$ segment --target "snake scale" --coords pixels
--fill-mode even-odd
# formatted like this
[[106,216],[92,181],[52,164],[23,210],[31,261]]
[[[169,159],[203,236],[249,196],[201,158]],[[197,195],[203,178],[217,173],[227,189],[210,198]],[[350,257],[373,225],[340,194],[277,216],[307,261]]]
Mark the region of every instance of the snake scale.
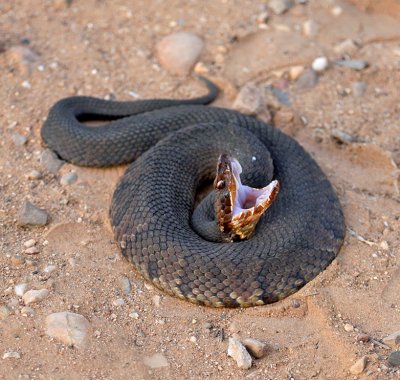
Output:
[[[296,141],[271,125],[232,110],[206,106],[217,96],[218,88],[204,78],[209,94],[198,98],[185,100],[154,99],[126,102],[110,101],[89,97],[73,97],[62,99],[52,107],[41,131],[43,143],[57,153],[63,159],[77,165],[103,167],[132,162],[121,179],[114,193],[110,213],[115,236],[124,257],[130,261],[142,276],[167,293],[198,304],[217,307],[244,307],[272,303],[294,293],[326,268],[339,252],[344,236],[344,219],[338,199],[330,183],[314,160]],[[193,226],[205,219],[210,223],[213,193],[198,206],[206,210],[204,215],[192,221],[196,192],[202,184],[214,180],[217,160],[222,152],[236,157],[243,167],[242,181],[251,186],[263,186],[275,177],[281,185],[278,197],[259,222],[253,235],[247,240],[228,243],[205,238],[196,232]],[[98,128],[89,127],[82,122],[88,119],[105,119],[107,123]]]

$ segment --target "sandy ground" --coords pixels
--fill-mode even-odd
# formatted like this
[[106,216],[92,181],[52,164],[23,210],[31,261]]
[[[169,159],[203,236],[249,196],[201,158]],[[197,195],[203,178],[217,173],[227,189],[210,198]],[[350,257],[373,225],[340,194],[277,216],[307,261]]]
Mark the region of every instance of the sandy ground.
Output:
[[[271,15],[267,23],[260,28],[257,19],[266,3],[261,1],[135,1],[73,0],[69,6],[64,1],[42,0],[14,0],[0,3],[0,245],[0,306],[4,308],[0,321],[0,354],[17,351],[20,357],[0,359],[0,379],[354,379],[400,379],[400,369],[389,365],[387,359],[392,350],[379,343],[389,333],[400,330],[400,261],[399,252],[400,202],[397,167],[400,163],[400,14],[398,1],[310,1],[305,5],[297,5],[282,16]],[[39,131],[50,106],[59,98],[79,94],[130,100],[133,91],[142,98],[163,97],[185,98],[198,94],[204,89],[192,78],[173,77],[162,68],[154,55],[154,46],[163,36],[178,30],[194,31],[205,40],[205,49],[200,59],[224,91],[216,104],[231,107],[238,88],[251,81],[261,86],[273,84],[289,95],[290,105],[285,106],[273,99],[268,103],[278,127],[299,140],[312,154],[327,174],[337,191],[344,209],[348,233],[339,255],[330,267],[292,297],[272,305],[241,310],[216,310],[197,306],[166,296],[144,282],[121,257],[110,230],[107,213],[113,189],[124,168],[101,170],[78,168],[66,163],[57,175],[49,173],[39,163],[41,148]],[[314,58],[324,54],[333,60],[341,57],[333,48],[347,38],[358,43],[349,56],[368,61],[369,67],[360,71],[334,65],[320,75],[318,85],[304,90],[285,77],[291,66],[310,65]],[[45,317],[51,313],[68,310],[85,316],[90,322],[88,345],[81,349],[66,346],[45,335]],[[228,337],[235,333],[265,341],[269,347],[267,356],[255,362],[250,370],[242,371],[226,353]],[[17,226],[18,212],[26,198],[47,211],[52,219],[46,227],[22,228]],[[27,283],[30,289],[46,288],[51,292],[45,300],[32,305],[34,316],[23,316],[23,301],[14,294],[14,284]],[[9,50],[22,45],[36,53],[38,60],[30,74]],[[368,365],[360,376],[351,374],[349,368],[364,355]],[[69,187],[60,185],[60,177],[70,171],[77,171],[78,181]],[[313,19],[317,26],[316,34],[306,37],[302,31],[302,23]],[[24,241],[36,239],[39,253],[32,255],[25,254]],[[351,135],[351,143],[340,143],[332,137],[338,130]],[[368,85],[363,96],[354,96],[353,84],[360,81]],[[165,366],[152,369],[148,362],[157,353]],[[26,177],[34,168],[43,174],[37,181]],[[17,132],[28,140],[19,146],[12,140]],[[133,289],[126,295],[122,285],[128,277]],[[43,271],[49,264],[57,268],[49,274]],[[343,12],[335,16],[331,10],[337,5]],[[370,340],[365,342],[359,340],[361,334],[367,334]],[[115,305],[121,297],[124,305]]]

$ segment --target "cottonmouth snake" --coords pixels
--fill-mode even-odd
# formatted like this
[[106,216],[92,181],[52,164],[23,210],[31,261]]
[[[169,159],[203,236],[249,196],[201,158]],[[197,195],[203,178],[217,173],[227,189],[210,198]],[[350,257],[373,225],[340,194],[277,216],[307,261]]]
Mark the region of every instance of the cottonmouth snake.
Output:
[[[275,302],[295,292],[326,268],[339,251],[344,235],[344,220],[338,199],[329,181],[309,154],[294,140],[270,125],[232,110],[205,106],[217,96],[217,89],[212,83],[205,80],[210,93],[199,98],[186,100],[145,100],[129,102],[108,101],[89,97],[72,97],[61,100],[52,107],[41,132],[43,142],[65,160],[78,165],[100,167],[132,162],[114,192],[110,213],[116,240],[125,256],[145,278],[169,294],[200,304],[218,307],[244,307]],[[209,241],[198,235],[193,229],[191,219],[196,192],[201,183],[214,179],[217,159],[222,152],[235,156],[243,166],[243,181],[253,186],[262,186],[273,177],[280,181],[281,189],[276,200],[259,222],[253,236],[248,240],[231,243]],[[97,128],[85,126],[81,121],[94,118],[108,120],[107,124]],[[206,210],[214,194],[203,200]],[[204,219],[210,218],[210,210]]]

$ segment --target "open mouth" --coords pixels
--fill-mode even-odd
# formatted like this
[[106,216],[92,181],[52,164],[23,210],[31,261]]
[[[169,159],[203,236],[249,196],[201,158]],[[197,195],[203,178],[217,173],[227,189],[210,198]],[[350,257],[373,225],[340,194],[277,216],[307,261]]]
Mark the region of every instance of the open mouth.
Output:
[[275,199],[279,191],[279,184],[277,180],[273,180],[270,184],[260,189],[247,186],[242,184],[240,177],[242,170],[240,163],[235,159],[222,154],[219,159],[215,184],[215,188],[219,196],[216,197],[216,218],[221,231],[227,236],[226,241],[235,241],[247,239],[252,235],[260,218],[271,205]]

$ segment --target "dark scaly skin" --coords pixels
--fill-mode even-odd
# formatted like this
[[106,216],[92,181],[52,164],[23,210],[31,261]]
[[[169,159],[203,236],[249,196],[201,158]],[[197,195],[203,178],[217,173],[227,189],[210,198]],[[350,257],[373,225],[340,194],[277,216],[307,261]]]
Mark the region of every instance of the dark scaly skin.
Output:
[[[93,98],[70,98],[59,102],[52,109],[42,131],[42,138],[45,144],[57,152],[60,157],[75,164],[89,166],[109,166],[133,161],[122,178],[114,194],[110,212],[116,239],[124,255],[144,277],[169,294],[200,304],[218,307],[244,307],[275,302],[295,292],[326,268],[340,249],[344,235],[344,222],[341,208],[333,188],[316,163],[296,141],[269,125],[231,110],[189,104],[207,103],[215,97],[214,93],[209,96],[185,101],[151,100],[131,103],[107,102]],[[266,185],[272,175],[280,182],[281,190],[275,202],[259,222],[255,233],[249,240],[233,243],[219,243],[205,240],[192,230],[191,219],[196,190],[202,181],[214,179],[217,159],[222,152],[237,158],[243,167],[244,183],[254,186]],[[116,120],[101,128],[87,128],[77,121],[76,115],[83,114],[106,114],[112,117],[134,115]],[[266,165],[265,150],[269,151],[274,167]]]

